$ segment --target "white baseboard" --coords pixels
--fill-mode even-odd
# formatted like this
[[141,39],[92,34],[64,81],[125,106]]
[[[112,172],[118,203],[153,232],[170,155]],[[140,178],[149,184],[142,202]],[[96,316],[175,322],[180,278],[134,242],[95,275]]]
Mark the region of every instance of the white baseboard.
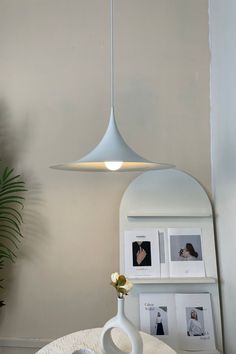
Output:
[[0,338],[0,349],[1,347],[5,347],[28,348],[40,348],[44,346],[53,341],[53,339],[46,339],[28,338]]
[[180,351],[178,349],[177,352],[179,354],[221,354],[218,350],[214,351],[190,351],[192,350],[188,351],[182,351],[184,350]]

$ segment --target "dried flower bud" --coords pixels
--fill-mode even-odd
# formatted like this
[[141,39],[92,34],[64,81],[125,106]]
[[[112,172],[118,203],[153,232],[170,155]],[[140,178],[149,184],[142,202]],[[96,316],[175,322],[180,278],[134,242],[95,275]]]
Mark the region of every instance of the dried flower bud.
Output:
[[124,275],[120,275],[116,272],[111,274],[111,285],[116,288],[117,293],[119,298],[123,298],[125,296],[123,295],[128,295],[128,293],[133,286],[132,282],[129,281]]
[[120,275],[116,272],[115,272],[111,274],[111,281],[116,284],[118,280],[119,276]]

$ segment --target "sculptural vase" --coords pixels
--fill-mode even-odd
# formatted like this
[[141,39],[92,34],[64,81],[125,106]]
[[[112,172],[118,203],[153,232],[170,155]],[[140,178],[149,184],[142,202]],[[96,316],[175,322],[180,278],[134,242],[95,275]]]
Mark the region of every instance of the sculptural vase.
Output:
[[128,354],[143,354],[143,344],[141,336],[136,328],[129,320],[125,315],[124,308],[124,298],[118,298],[117,303],[118,307],[116,316],[114,317],[106,323],[103,329],[101,337],[101,344],[102,350],[104,354],[120,354],[124,352],[119,349],[115,344],[111,336],[111,332],[113,328],[118,328],[122,330],[128,337],[130,341],[132,346],[132,351]]

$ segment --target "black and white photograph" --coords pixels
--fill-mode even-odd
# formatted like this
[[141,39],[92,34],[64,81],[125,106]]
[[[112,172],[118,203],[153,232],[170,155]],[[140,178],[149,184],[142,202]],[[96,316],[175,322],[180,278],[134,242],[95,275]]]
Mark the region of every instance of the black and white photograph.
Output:
[[160,277],[160,261],[159,248],[158,233],[158,229],[147,228],[145,229],[125,230],[124,244],[125,264],[125,272],[127,276],[131,278],[142,277]]
[[149,241],[134,241],[136,242],[132,242],[133,262],[133,266],[137,267],[138,266],[150,266],[152,265],[151,254],[151,242]]
[[191,293],[191,294],[175,294],[176,306],[176,310],[178,327],[179,349],[184,350],[197,350],[210,351],[214,351],[215,349],[214,325],[213,321],[211,301],[211,297],[209,293],[200,293],[196,294]]
[[150,334],[153,335],[161,336],[168,335],[168,310],[167,306],[161,306],[157,307],[154,307],[152,311],[150,311]]
[[196,336],[205,336],[204,321],[203,307],[187,307],[186,310],[186,315],[187,331],[187,335],[191,337]]
[[170,265],[170,277],[205,277],[205,267],[203,254],[201,228],[169,228],[168,231],[169,251]]
[[178,336],[177,335],[177,322],[176,315],[175,298],[175,294],[165,293],[142,293],[139,295],[140,315],[140,330],[153,336],[157,337],[161,340],[170,345],[173,345],[173,347],[177,347]]
[[201,236],[199,235],[176,235],[172,236],[171,234],[170,239],[171,261],[201,261],[202,259],[202,255]]

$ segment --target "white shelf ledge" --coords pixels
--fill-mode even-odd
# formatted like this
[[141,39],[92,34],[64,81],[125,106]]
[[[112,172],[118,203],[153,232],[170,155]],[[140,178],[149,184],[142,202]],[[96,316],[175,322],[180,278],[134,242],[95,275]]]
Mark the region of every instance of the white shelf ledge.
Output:
[[155,211],[137,211],[133,210],[135,211],[130,211],[127,213],[127,217],[130,218],[208,218],[212,217],[212,215],[208,213],[204,212],[198,212],[194,214],[192,213],[188,213],[187,211],[182,213],[175,213],[177,212],[171,213],[169,212],[167,213]]
[[137,284],[215,284],[217,281],[217,279],[212,277],[204,277],[178,278],[157,278],[147,277],[143,278],[139,277],[141,278],[129,278],[132,283]]

